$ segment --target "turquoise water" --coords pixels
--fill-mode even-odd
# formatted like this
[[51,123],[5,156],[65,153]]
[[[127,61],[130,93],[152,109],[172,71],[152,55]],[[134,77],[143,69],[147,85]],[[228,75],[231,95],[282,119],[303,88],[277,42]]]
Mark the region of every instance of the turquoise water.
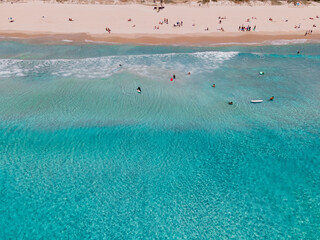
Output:
[[[258,239],[320,239],[320,47],[316,44],[278,46],[216,47],[105,46],[101,45],[40,45],[2,41],[0,49],[0,239]],[[251,104],[250,99],[264,99],[262,104]],[[175,82],[169,82],[173,73],[177,76]],[[138,85],[143,89],[141,95],[136,92]],[[267,101],[271,96],[276,96],[273,102]],[[259,76],[259,71],[265,71],[265,76]]]

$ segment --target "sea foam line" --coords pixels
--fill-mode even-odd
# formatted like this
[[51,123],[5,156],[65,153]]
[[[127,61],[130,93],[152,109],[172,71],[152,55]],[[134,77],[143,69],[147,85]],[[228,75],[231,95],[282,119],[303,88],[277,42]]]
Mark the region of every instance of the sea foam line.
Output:
[[0,77],[21,76],[21,73],[26,74],[48,73],[52,75],[61,76],[72,76],[90,78],[103,77],[107,77],[123,70],[134,72],[140,75],[152,75],[157,69],[168,70],[173,69],[184,72],[187,71],[199,72],[210,71],[220,66],[223,62],[232,58],[238,54],[237,52],[206,51],[208,52],[180,53],[150,54],[111,56],[107,56],[90,58],[72,59],[51,59],[43,60],[6,59],[0,59]]

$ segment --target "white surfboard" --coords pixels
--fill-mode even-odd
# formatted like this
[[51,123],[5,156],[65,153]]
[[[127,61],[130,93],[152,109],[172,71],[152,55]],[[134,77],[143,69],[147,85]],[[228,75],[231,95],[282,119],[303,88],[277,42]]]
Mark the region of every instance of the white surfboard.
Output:
[[263,100],[251,100],[251,103],[259,103],[263,102]]

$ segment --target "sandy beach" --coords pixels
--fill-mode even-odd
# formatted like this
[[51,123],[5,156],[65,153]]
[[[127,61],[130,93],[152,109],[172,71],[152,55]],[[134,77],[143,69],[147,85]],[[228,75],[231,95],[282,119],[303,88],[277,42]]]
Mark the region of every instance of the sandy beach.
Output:
[[270,5],[259,3],[241,5],[219,2],[208,5],[164,5],[165,8],[159,11],[155,10],[153,6],[149,6],[133,4],[127,5],[103,5],[67,4],[36,2],[29,2],[25,3],[0,3],[0,37],[7,37],[54,39],[86,42],[95,41],[114,43],[159,44],[199,44],[222,43],[262,43],[269,40],[320,39],[320,4],[313,3],[308,5]]

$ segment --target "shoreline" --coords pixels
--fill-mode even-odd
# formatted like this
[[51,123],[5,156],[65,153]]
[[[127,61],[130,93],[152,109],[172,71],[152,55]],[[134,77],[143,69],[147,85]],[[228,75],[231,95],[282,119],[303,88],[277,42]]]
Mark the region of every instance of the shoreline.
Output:
[[[0,41],[8,41],[12,40],[21,41],[26,41],[30,43],[41,44],[104,44],[108,45],[119,44],[147,45],[180,46],[223,46],[252,45],[282,45],[281,41],[284,45],[288,44],[315,43],[320,42],[320,34],[316,34],[304,36],[288,33],[231,33],[211,34],[129,34],[116,34],[108,35],[98,34],[92,35],[87,33],[71,34],[41,33],[33,33],[27,32],[23,33],[11,32],[0,32]],[[272,44],[274,42],[277,44]]]

